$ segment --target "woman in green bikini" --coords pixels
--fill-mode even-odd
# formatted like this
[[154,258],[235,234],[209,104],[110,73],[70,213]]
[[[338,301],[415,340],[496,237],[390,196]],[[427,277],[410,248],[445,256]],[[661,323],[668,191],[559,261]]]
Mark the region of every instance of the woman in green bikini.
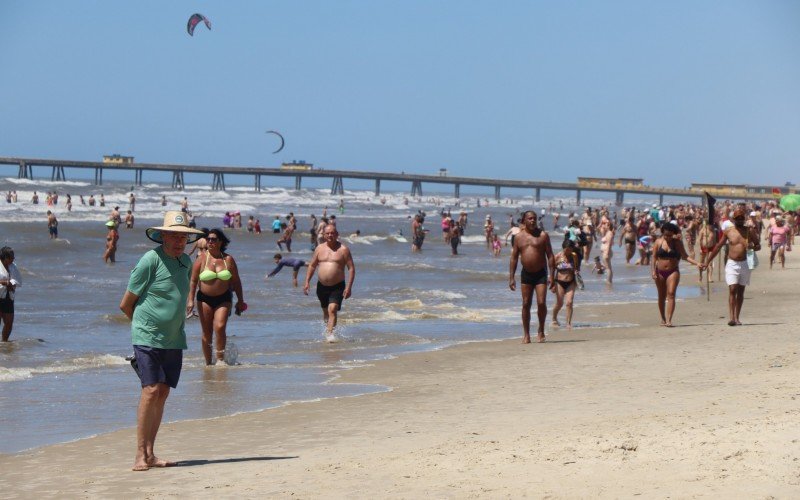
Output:
[[212,365],[212,336],[216,331],[216,358],[218,363],[223,362],[226,344],[226,328],[232,305],[233,293],[237,296],[235,311],[237,315],[246,309],[241,282],[236,264],[232,256],[228,255],[225,251],[230,241],[221,230],[216,228],[209,231],[206,238],[207,248],[205,255],[196,260],[192,268],[189,297],[187,303],[187,315],[194,310],[195,294],[202,331],[202,350],[207,365]]

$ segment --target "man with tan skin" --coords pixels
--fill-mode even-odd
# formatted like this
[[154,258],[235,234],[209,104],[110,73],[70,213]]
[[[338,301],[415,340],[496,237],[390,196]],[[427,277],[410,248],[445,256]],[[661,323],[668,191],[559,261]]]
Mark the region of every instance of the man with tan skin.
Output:
[[131,362],[141,382],[141,392],[137,415],[137,448],[133,471],[145,471],[153,467],[168,467],[176,463],[158,458],[154,453],[154,443],[162,419],[165,403],[171,388],[177,387],[182,366],[183,350],[187,349],[185,330],[185,310],[187,303],[192,263],[190,257],[184,253],[188,241],[203,232],[188,227],[186,214],[175,211],[167,211],[163,226],[147,228],[147,237],[160,244],[142,256],[130,274],[128,285],[119,307],[132,322],[131,329],[134,357]]
[[[310,285],[310,280],[319,266],[317,289],[316,293],[322,307],[324,320],[327,326],[326,339],[330,342],[336,341],[333,331],[337,324],[338,316],[343,300],[350,297],[355,277],[355,268],[350,250],[338,240],[339,234],[334,224],[328,224],[323,231],[325,243],[316,248],[309,264],[303,291],[308,296]],[[349,270],[348,280],[345,284],[345,267]]]
[[555,275],[555,262],[551,244],[548,234],[540,229],[538,225],[537,214],[533,211],[526,211],[523,215],[523,221],[524,229],[516,235],[512,249],[509,268],[509,287],[512,291],[516,290],[515,274],[518,260],[522,263],[521,280],[523,339],[523,343],[530,343],[530,311],[532,304],[532,297],[535,289],[537,302],[538,330],[537,340],[541,343],[545,341],[544,326],[547,315],[546,296],[551,277]]
[[[725,278],[729,288],[729,307],[730,319],[727,325],[732,326],[740,325],[739,316],[743,302],[745,287],[749,285],[750,276],[751,272],[747,264],[747,250],[752,249],[756,251],[760,250],[760,239],[754,228],[745,227],[745,208],[739,207],[734,210],[733,217],[734,226],[727,228],[719,241],[710,253],[706,262],[711,262],[725,244],[729,245],[728,260],[725,266]],[[707,264],[703,263],[701,267],[706,268]]]

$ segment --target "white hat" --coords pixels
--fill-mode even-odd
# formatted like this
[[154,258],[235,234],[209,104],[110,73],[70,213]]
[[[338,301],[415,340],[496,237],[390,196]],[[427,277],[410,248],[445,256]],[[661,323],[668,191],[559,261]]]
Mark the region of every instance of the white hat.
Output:
[[755,211],[751,211],[749,214],[749,216],[753,217],[757,216],[757,213]]
[[[146,230],[146,234],[149,239],[159,244],[163,243],[161,231],[184,233],[191,235],[203,235],[202,231],[189,227],[188,219],[185,213],[181,211],[168,211],[165,213],[163,225],[159,227],[151,227]],[[190,242],[196,241],[196,236],[193,240],[190,236]]]
[[491,219],[491,215],[488,215],[487,213],[486,217],[487,221],[489,219]]

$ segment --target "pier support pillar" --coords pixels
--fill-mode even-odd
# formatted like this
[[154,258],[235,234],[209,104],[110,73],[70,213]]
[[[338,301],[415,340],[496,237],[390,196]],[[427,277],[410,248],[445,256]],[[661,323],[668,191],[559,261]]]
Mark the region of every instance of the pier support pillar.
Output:
[[51,181],[65,181],[66,179],[63,166],[53,166],[52,168]]
[[500,195],[501,189],[500,191],[500,186],[495,186],[494,189],[495,192],[494,197],[496,201],[500,201]]
[[618,206],[622,206],[624,201],[624,192],[622,191],[617,191],[616,194],[616,205]]
[[664,202],[664,196],[665,195],[661,194],[659,196],[659,206],[663,206]]
[[456,199],[460,198],[460,184],[456,183],[454,187],[454,196]]
[[172,189],[183,190],[185,185],[184,184],[183,171],[177,171],[173,171]]
[[19,167],[18,178],[23,178],[33,180],[32,167],[25,162],[20,160]]
[[535,192],[534,198],[535,202],[540,202],[541,198],[541,188],[536,187]]
[[102,185],[103,179],[103,168],[99,167],[95,168],[94,184],[99,186]]
[[577,190],[576,193],[576,206],[580,206],[581,202],[581,190]]
[[302,176],[298,175],[296,176],[295,177],[295,191],[299,191],[301,190],[302,180]]
[[380,196],[380,179],[375,179],[375,196]]
[[212,190],[219,191],[225,191],[224,173],[213,173]]
[[412,181],[411,197],[416,196],[420,197],[423,195],[422,190],[421,181],[417,180]]
[[341,176],[336,176],[333,178],[333,182],[331,190],[331,195],[343,195],[344,193],[343,185],[343,181]]
[[261,175],[259,174],[255,174],[254,177],[254,187],[256,192],[261,192]]
[[138,186],[142,186],[143,182],[143,169],[135,169],[135,185]]

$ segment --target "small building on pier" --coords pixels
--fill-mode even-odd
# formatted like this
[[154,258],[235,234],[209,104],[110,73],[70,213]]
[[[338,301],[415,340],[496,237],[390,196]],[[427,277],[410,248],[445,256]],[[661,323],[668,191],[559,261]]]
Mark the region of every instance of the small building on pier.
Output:
[[584,187],[600,187],[623,188],[629,188],[635,186],[643,186],[643,178],[614,178],[592,177],[578,177],[578,185]]
[[692,183],[690,190],[700,193],[706,191],[714,196],[747,198],[746,197],[748,193],[748,185],[744,184],[728,184],[724,183],[720,184],[704,183]]
[[103,163],[115,165],[128,165],[134,163],[134,156],[127,156],[116,154],[111,155],[103,155]]
[[313,164],[300,160],[297,161],[293,160],[292,162],[282,163],[280,168],[281,170],[298,171],[308,171],[313,169]]

